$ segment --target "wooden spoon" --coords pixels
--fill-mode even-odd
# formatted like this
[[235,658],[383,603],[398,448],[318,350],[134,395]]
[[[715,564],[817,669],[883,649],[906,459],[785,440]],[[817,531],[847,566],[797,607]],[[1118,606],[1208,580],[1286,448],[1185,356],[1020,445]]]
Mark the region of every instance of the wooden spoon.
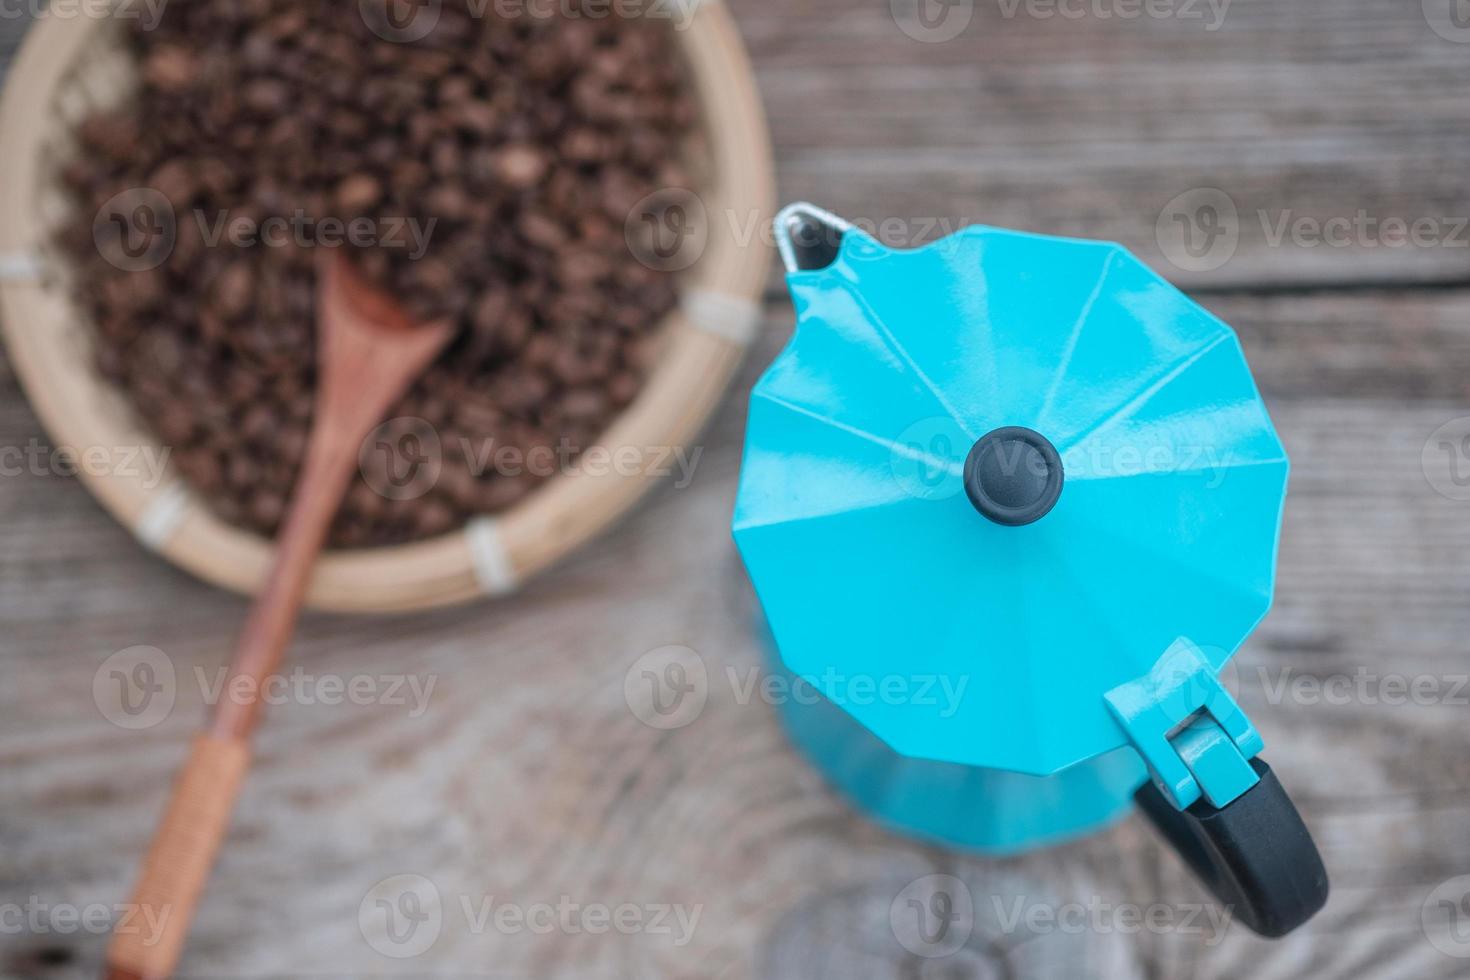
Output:
[[[196,906],[222,840],[249,761],[248,739],[259,721],[259,691],[278,668],[291,637],[306,587],[332,520],[358,464],[360,445],[396,401],[449,343],[453,322],[415,323],[392,298],[369,284],[338,250],[321,264],[318,293],[318,379],[314,421],[306,457],[268,576],[253,603],[233,655],[225,690],[251,692],[247,698],[221,698],[206,731],[197,736],[142,868],[129,911],[116,926],[107,957],[108,978],[140,980],[166,980],[176,966]],[[140,926],[146,922],[163,922],[160,938]]]

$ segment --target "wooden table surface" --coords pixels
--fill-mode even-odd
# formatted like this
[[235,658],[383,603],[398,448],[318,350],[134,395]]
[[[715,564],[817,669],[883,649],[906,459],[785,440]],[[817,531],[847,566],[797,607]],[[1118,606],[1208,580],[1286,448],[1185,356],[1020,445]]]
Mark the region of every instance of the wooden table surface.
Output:
[[[769,705],[739,692],[761,660],[750,591],[728,537],[747,389],[791,331],[790,308],[773,279],[764,331],[734,392],[705,436],[694,482],[663,488],[619,528],[513,598],[435,614],[382,619],[308,616],[292,659],[313,677],[399,677],[435,685],[426,705],[288,703],[271,709],[255,765],[183,967],[197,977],[816,978],[1414,978],[1470,976],[1450,913],[1470,866],[1470,510],[1464,437],[1470,430],[1470,30],[1456,28],[1449,0],[1154,0],[958,0],[923,22],[898,0],[741,0],[734,4],[767,100],[782,192],[870,222],[896,215],[900,241],[968,221],[1122,241],[1238,328],[1293,462],[1275,611],[1238,657],[1239,694],[1318,839],[1334,881],[1329,907],[1302,931],[1277,943],[1183,919],[1203,894],[1136,818],[1086,842],[1012,861],[962,857],[887,834],[852,813],[786,745]],[[95,975],[106,937],[69,917],[122,901],[205,698],[195,668],[212,678],[245,605],[157,561],[105,515],[73,478],[27,471],[0,480],[0,976]],[[918,958],[896,941],[888,912],[908,883],[935,873],[961,878],[976,901],[971,940],[949,958]],[[152,728],[122,730],[98,710],[93,680],[110,654],[142,644],[165,652],[179,679],[174,710]],[[630,711],[624,680],[646,654],[670,644],[691,647],[708,667],[708,703],[691,725],[659,731]],[[402,874],[422,876],[440,896],[437,940],[413,958],[385,957],[363,927]],[[0,357],[0,448],[46,438]],[[1025,909],[1082,909],[1092,926],[1008,931],[997,920],[1019,901]],[[636,932],[582,930],[579,914],[629,903],[642,919]],[[539,903],[563,907],[549,930],[483,919],[485,902],[531,915]],[[9,3],[0,18],[0,59],[12,51],[26,25]],[[1171,928],[1131,929],[1124,911],[1154,906]],[[1397,243],[1392,218],[1418,226],[1418,242]],[[660,916],[660,908],[699,914],[688,929]]]

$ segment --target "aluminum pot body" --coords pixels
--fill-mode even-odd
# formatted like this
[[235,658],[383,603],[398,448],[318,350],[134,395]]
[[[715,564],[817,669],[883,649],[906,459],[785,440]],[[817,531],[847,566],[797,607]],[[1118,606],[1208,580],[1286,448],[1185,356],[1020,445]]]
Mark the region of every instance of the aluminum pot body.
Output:
[[[1128,747],[1118,748],[1046,776],[909,757],[897,752],[816,688],[790,673],[768,637],[768,668],[791,694],[774,700],[785,731],[802,754],[847,801],[886,829],[944,845],[994,855],[1007,855],[1054,845],[1103,829],[1125,816],[1132,807],[1133,795],[1148,777],[1139,753]],[[896,679],[911,696],[944,700],[963,695],[964,682],[929,677]],[[869,685],[877,698],[881,681]]]

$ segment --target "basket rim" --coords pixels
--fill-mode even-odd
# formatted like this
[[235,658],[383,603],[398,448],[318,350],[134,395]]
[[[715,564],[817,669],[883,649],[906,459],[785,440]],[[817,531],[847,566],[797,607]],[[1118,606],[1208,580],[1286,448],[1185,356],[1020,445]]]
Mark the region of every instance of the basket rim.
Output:
[[[594,445],[608,448],[683,449],[698,435],[732,381],[757,316],[772,251],[739,236],[740,229],[764,227],[775,208],[775,181],[769,134],[751,66],[733,19],[722,3],[701,4],[676,33],[704,120],[713,178],[698,194],[708,213],[741,220],[710,220],[710,237],[700,261],[679,281],[683,302],[660,326],[669,336],[662,357],[636,398]],[[657,473],[558,473],[509,510],[432,539],[402,545],[324,552],[304,600],[311,608],[347,612],[387,612],[434,608],[512,590],[612,524],[659,481]],[[113,408],[121,394],[92,370],[78,370],[80,317],[69,297],[51,288],[40,273],[0,276],[0,332],[24,393],[54,444],[71,447],[141,447],[163,452],[160,442]],[[41,255],[47,233],[34,206],[43,178],[43,150],[58,128],[49,97],[108,18],[42,18],[31,26],[0,92],[0,159],[6,159],[11,178],[0,183],[0,260]],[[253,593],[268,571],[272,542],[213,516],[172,469],[169,478],[155,486],[138,476],[83,470],[77,475],[96,499],[147,547],[204,581],[241,593]]]

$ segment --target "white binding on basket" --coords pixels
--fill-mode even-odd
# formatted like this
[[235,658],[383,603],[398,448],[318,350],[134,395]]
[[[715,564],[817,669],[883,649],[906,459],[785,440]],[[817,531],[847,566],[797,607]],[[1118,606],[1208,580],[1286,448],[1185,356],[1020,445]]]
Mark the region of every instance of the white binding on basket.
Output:
[[0,254],[0,282],[39,282],[42,274],[42,262],[37,254],[30,252],[9,252]]
[[164,489],[148,503],[135,525],[134,532],[139,541],[155,553],[165,547],[186,516],[191,504],[189,492],[182,483],[173,483]]
[[747,347],[756,336],[761,319],[761,308],[754,302],[745,298],[708,290],[690,290],[682,297],[682,307],[691,325],[695,328],[727,340],[741,347]]
[[518,577],[501,535],[499,523],[495,518],[481,516],[469,521],[464,530],[464,538],[469,551],[474,574],[482,592],[488,595],[504,595],[515,591],[519,585]]

